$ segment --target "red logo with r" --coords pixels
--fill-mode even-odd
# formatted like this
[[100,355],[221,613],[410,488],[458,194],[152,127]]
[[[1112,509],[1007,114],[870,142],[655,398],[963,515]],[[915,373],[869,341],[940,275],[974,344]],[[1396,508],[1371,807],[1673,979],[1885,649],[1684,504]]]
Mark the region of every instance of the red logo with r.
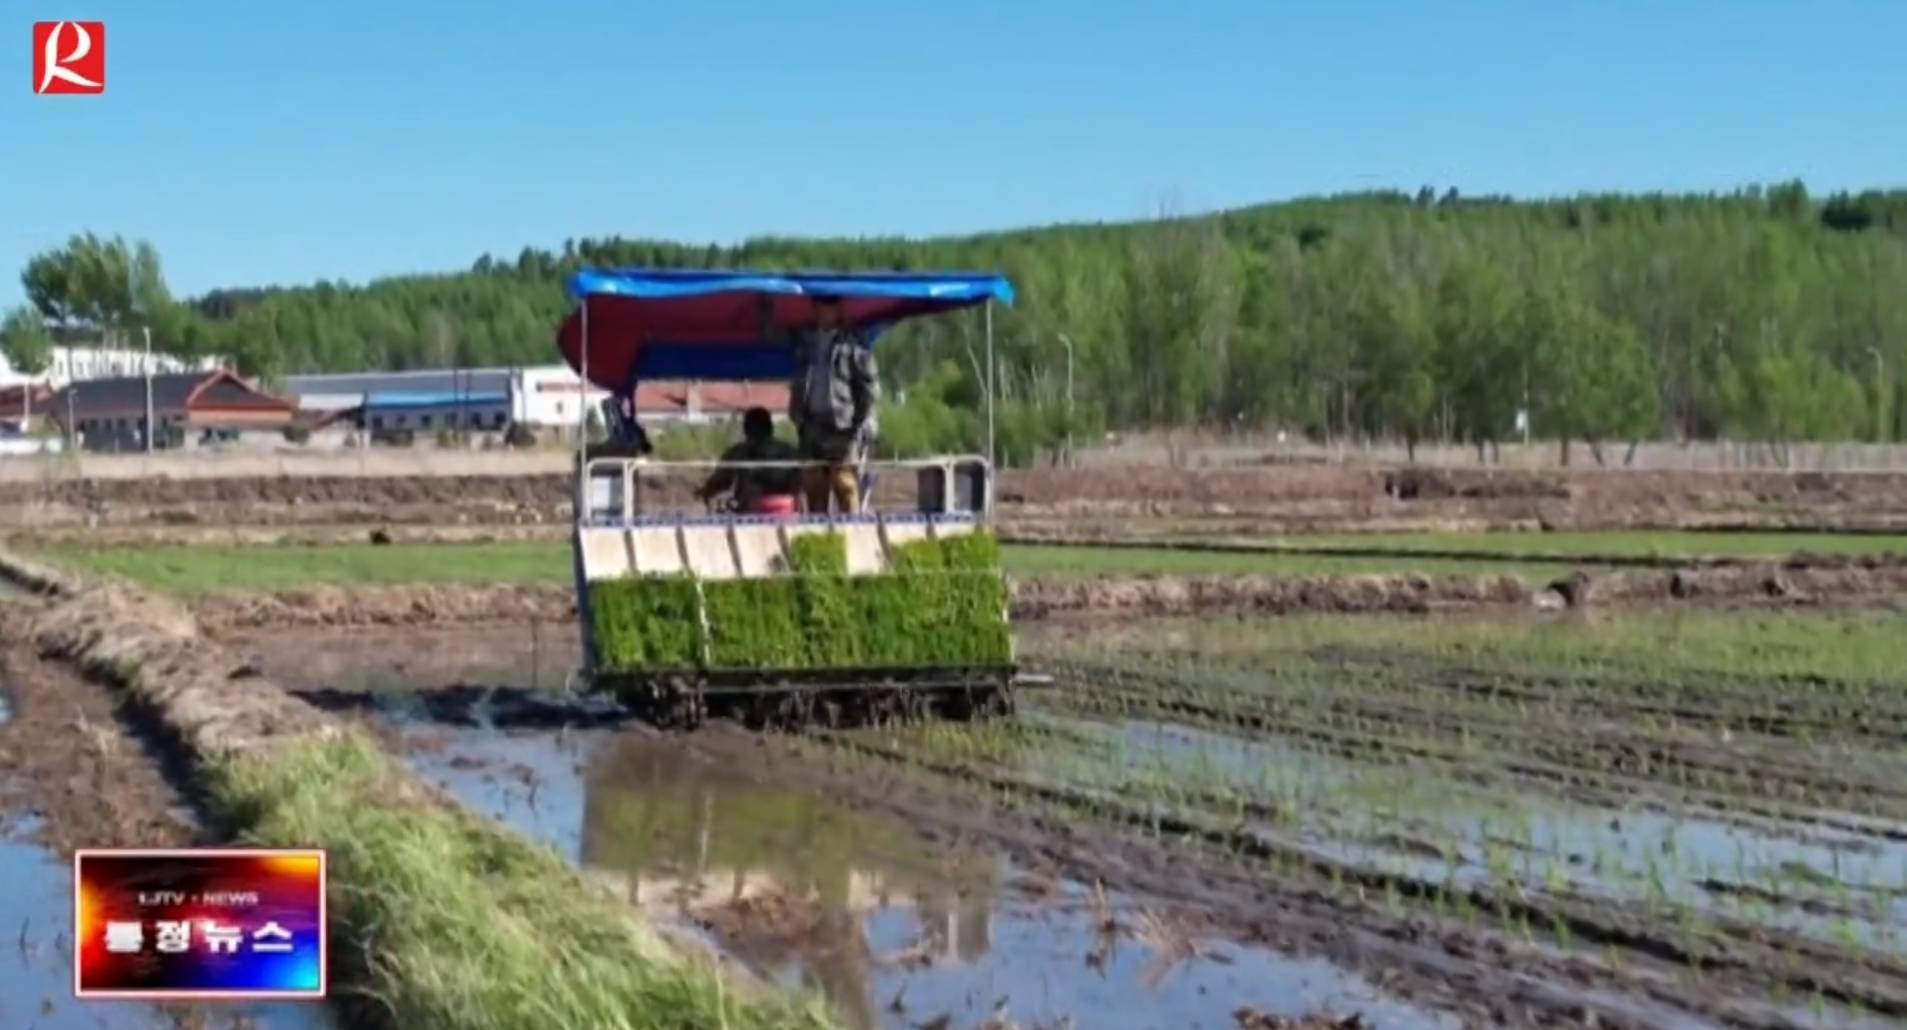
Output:
[[45,21],[33,23],[33,85],[35,94],[103,94],[105,81],[105,27],[102,21]]

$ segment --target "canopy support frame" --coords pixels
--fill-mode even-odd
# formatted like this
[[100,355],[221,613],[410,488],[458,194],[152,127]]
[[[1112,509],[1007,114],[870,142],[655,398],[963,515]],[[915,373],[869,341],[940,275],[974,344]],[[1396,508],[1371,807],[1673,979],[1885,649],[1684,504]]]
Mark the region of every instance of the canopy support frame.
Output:
[[590,486],[586,472],[587,425],[590,380],[588,368],[589,344],[589,297],[585,295],[580,306],[580,360],[578,400],[579,408],[577,431],[575,481],[574,518],[579,524],[588,508],[588,493]]
[[995,372],[995,354],[993,324],[993,301],[989,297],[984,306],[984,326],[986,357],[986,376],[987,456],[990,469],[998,469],[996,447],[995,410],[996,377]]

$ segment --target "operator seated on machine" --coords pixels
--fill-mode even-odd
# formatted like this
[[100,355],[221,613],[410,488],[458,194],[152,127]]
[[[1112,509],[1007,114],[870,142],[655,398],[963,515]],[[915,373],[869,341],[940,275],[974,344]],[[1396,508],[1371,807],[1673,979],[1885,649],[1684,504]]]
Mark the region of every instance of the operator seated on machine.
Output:
[[[744,440],[725,451],[716,470],[698,491],[698,497],[706,502],[725,492],[732,491],[732,510],[742,513],[792,515],[798,510],[796,496],[800,486],[800,454],[796,447],[777,438],[772,417],[767,409],[758,406],[746,410],[743,419]],[[785,462],[784,467],[744,467],[757,462]]]

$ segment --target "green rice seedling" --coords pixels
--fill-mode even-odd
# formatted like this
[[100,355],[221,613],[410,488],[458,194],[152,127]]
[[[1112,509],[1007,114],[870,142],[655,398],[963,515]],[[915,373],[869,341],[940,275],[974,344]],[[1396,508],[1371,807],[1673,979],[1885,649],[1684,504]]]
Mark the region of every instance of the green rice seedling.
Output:
[[589,588],[596,638],[605,666],[616,671],[685,669],[706,664],[724,668],[849,668],[865,665],[911,667],[927,664],[1000,664],[1011,655],[1010,634],[1003,617],[1004,585],[995,566],[980,565],[998,552],[990,535],[908,543],[894,549],[892,572],[867,576],[847,576],[844,538],[836,534],[807,534],[789,541],[790,577],[699,583],[686,577],[640,577],[592,583]]
[[1850,951],[1857,951],[1861,948],[1860,936],[1852,919],[1844,915],[1837,919],[1834,926],[1835,940]]
[[710,665],[721,668],[794,668],[807,664],[808,644],[803,632],[798,582],[791,578],[760,580],[738,580],[709,582],[703,587],[708,623]]
[[695,582],[684,575],[598,582],[590,584],[590,604],[597,644],[604,667],[617,671],[647,668],[691,668],[700,662],[698,602]]
[[1466,925],[1475,926],[1479,918],[1479,912],[1470,893],[1466,891],[1460,891],[1456,896],[1456,904],[1458,912]]

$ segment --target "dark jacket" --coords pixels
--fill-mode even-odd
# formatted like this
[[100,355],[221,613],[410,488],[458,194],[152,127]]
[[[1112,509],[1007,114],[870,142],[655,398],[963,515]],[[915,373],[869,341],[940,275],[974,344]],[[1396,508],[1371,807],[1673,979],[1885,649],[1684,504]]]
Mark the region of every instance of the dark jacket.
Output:
[[762,496],[796,493],[799,487],[800,472],[798,468],[752,468],[734,467],[739,463],[764,462],[797,462],[801,459],[795,447],[779,439],[770,438],[760,441],[745,441],[729,448],[720,458],[721,464],[703,486],[703,496],[711,497],[732,489],[739,506],[746,507]]

